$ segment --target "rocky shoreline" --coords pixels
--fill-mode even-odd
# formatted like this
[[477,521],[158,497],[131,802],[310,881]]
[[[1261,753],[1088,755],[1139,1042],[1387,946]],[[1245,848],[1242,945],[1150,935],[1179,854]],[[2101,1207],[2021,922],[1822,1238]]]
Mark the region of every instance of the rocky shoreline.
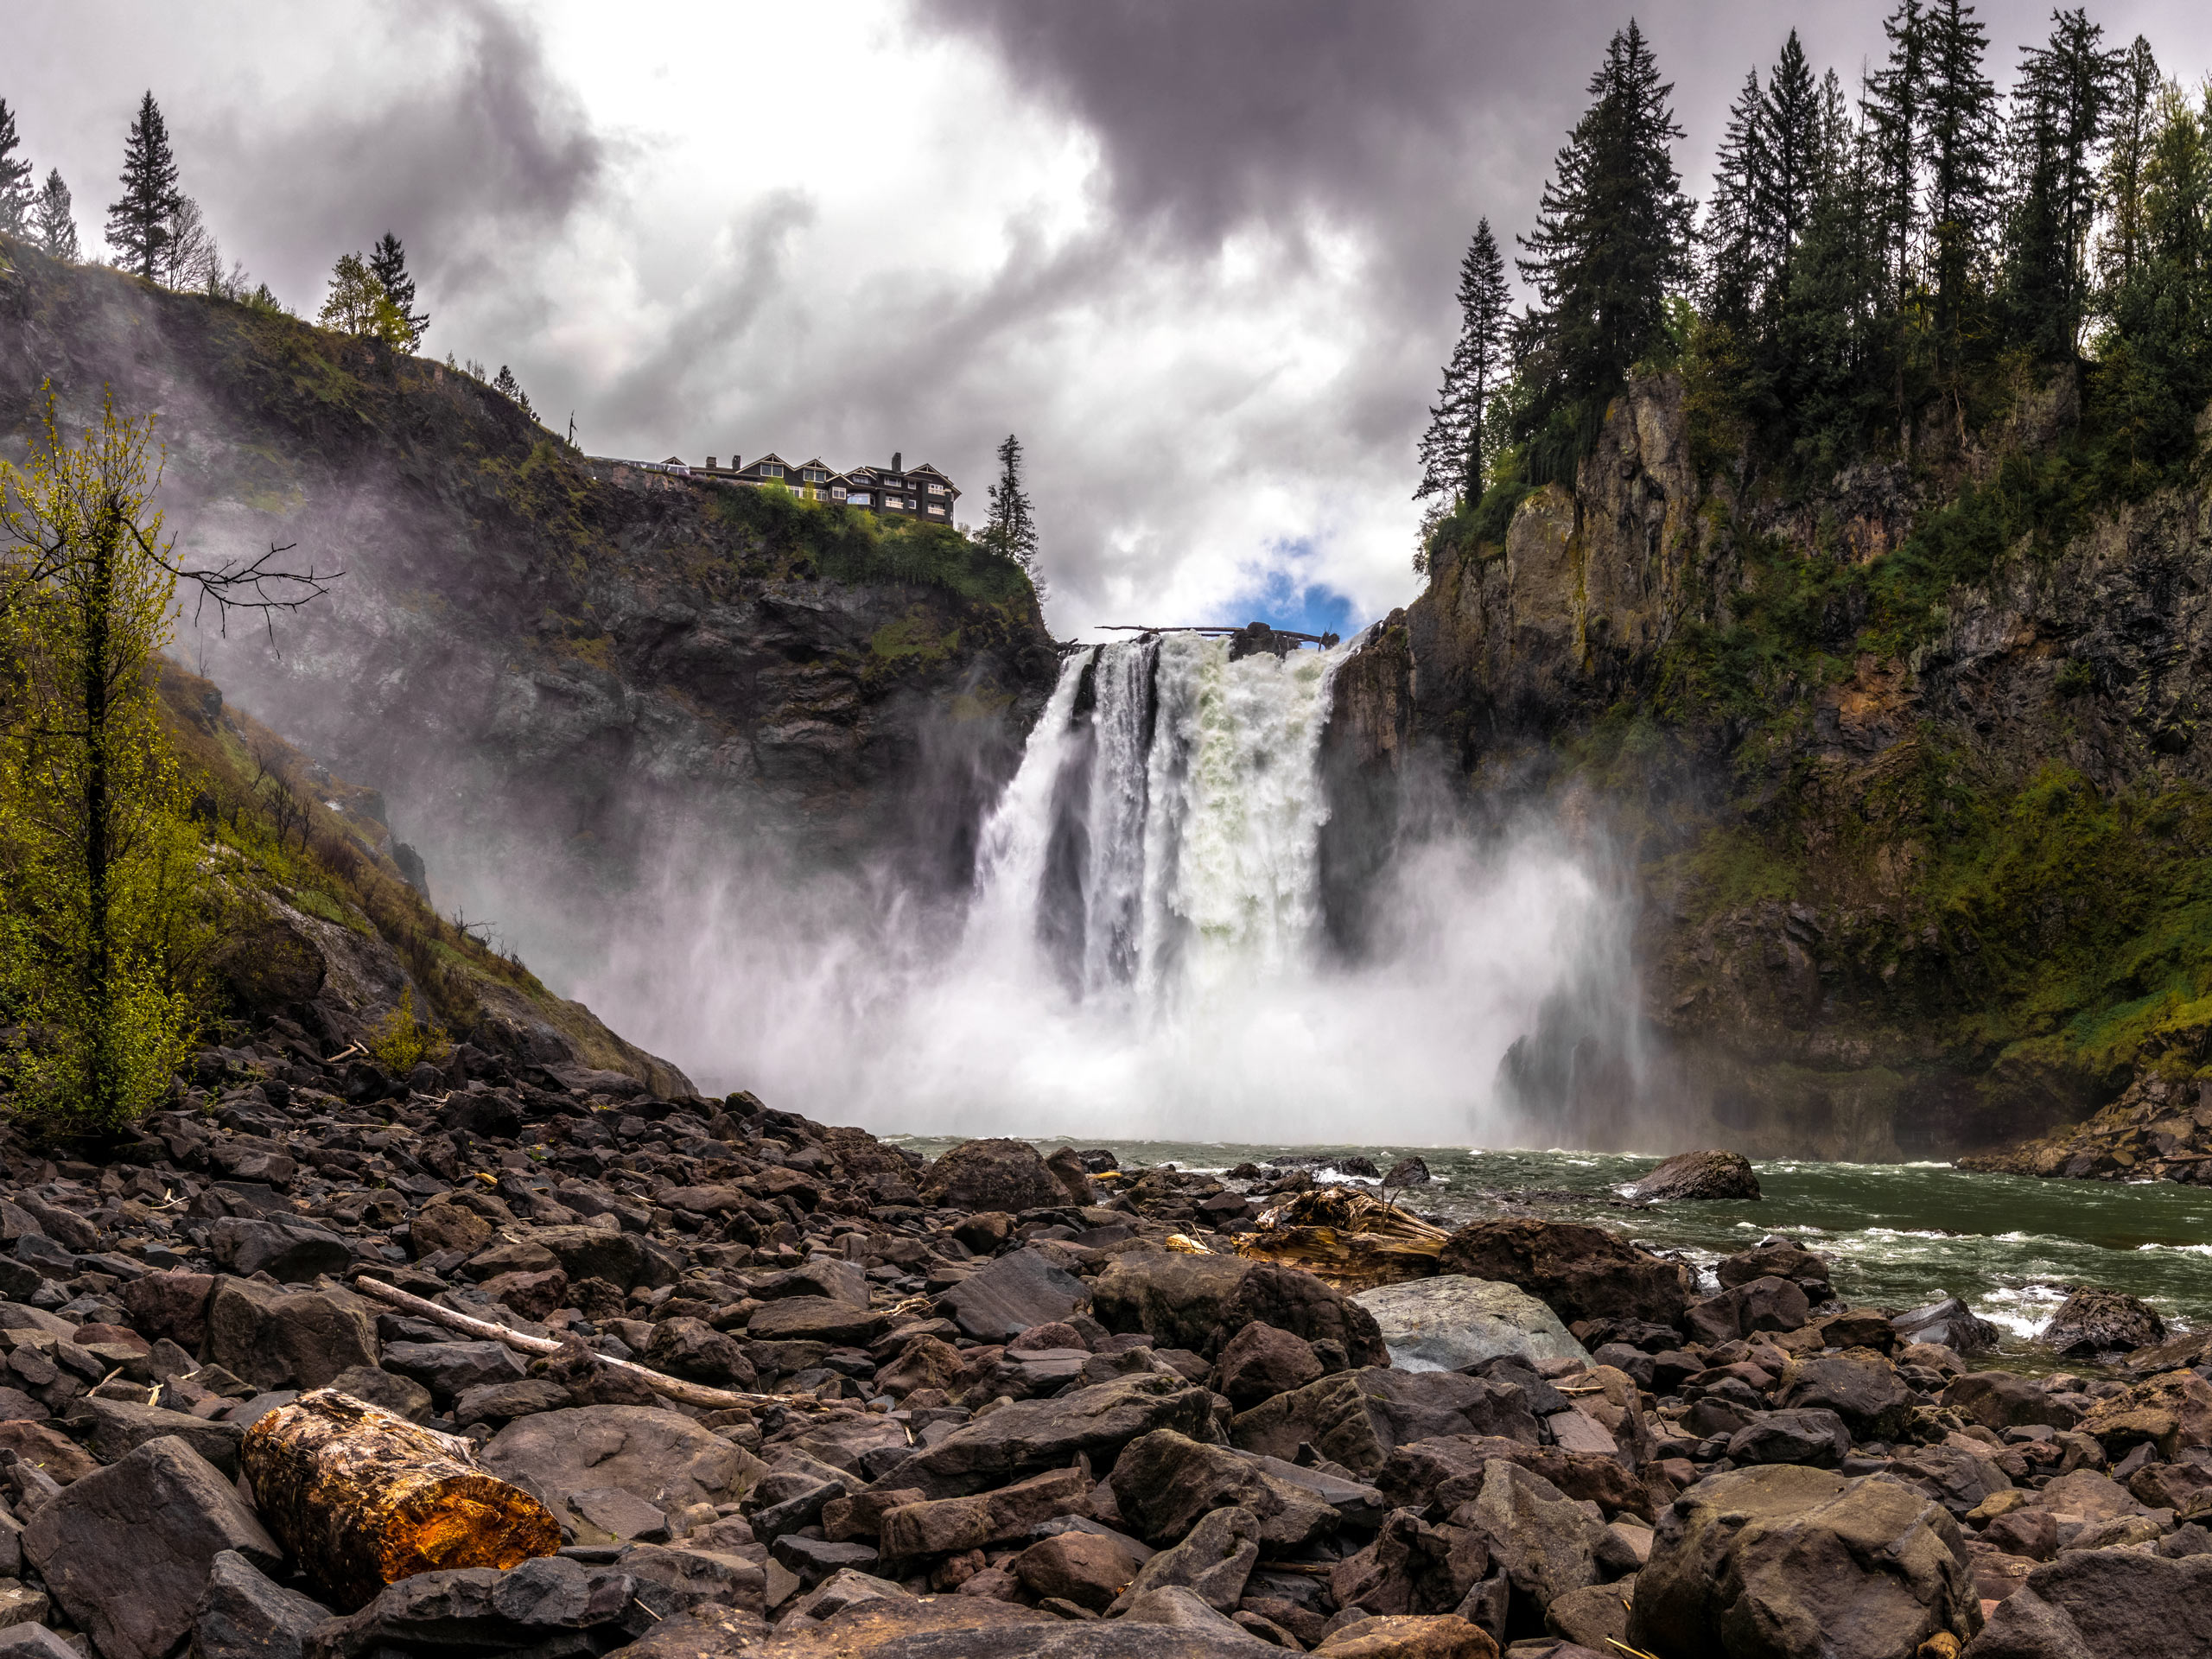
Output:
[[[366,1659],[370,1655],[1154,1656],[2042,1656],[2195,1652],[2212,1554],[2212,1348],[2113,1293],[2077,1294],[2050,1335],[2083,1369],[2034,1379],[1975,1365],[1994,1335],[1955,1302],[1901,1314],[1840,1305],[1822,1258],[1778,1236],[1720,1263],[1719,1293],[1700,1296],[1689,1268],[1594,1226],[1520,1215],[1460,1226],[1400,1280],[1351,1293],[1266,1255],[1268,1208],[1313,1186],[1308,1170],[1254,1167],[1230,1182],[1009,1141],[967,1142],[934,1160],[753,1100],[654,1099],[619,1075],[524,1065],[466,1047],[398,1079],[276,1022],[247,1046],[203,1051],[173,1103],[125,1140],[72,1154],[0,1135],[0,1659]],[[560,1551],[514,1567],[434,1569],[360,1597],[338,1593],[277,1542],[239,1471],[247,1429],[306,1392],[327,1387],[452,1435],[558,1520]],[[363,1277],[555,1349],[530,1355],[361,1292]],[[1749,1169],[1712,1157],[1646,1179],[1646,1196],[1724,1190]],[[601,1357],[623,1359],[740,1404],[687,1404]]]
[[1960,1168],[2041,1177],[2129,1181],[2155,1179],[2212,1185],[2212,1084],[2196,1081],[2174,1082],[2154,1073],[2138,1077],[2119,1097],[2082,1123],[2061,1125],[2043,1135],[1995,1151],[1963,1156],[1955,1160]]

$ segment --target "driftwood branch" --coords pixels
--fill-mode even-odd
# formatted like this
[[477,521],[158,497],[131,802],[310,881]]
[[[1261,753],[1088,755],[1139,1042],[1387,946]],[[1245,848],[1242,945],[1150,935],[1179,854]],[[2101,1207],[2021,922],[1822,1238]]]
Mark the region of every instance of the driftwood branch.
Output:
[[[493,1321],[475,1319],[364,1275],[354,1280],[355,1287],[364,1294],[467,1334],[498,1341],[522,1351],[549,1357],[559,1353],[564,1345],[556,1339],[531,1336]],[[810,1396],[754,1393],[721,1389],[671,1376],[636,1363],[587,1350],[600,1364],[638,1376],[656,1392],[681,1402],[711,1409],[772,1406],[801,1409],[821,1409],[824,1403]]]

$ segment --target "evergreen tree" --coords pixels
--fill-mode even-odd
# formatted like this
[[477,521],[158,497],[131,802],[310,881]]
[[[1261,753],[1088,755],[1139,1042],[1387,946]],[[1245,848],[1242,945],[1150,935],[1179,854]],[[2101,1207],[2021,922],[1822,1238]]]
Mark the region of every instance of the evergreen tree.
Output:
[[122,182],[124,194],[109,208],[106,238],[121,257],[119,263],[150,281],[162,272],[173,216],[181,200],[177,168],[161,111],[149,91],[145,93],[128,134]]
[[411,310],[416,297],[416,285],[407,269],[403,245],[389,229],[373,247],[368,259],[369,269],[378,280],[402,321],[404,335],[404,342],[398,342],[399,349],[412,352],[419,343],[429,319]]
[[28,232],[34,200],[31,163],[16,153],[20,147],[16,117],[4,100],[0,99],[0,234],[20,237]]
[[1934,292],[1933,320],[1937,349],[1944,363],[1955,370],[1980,257],[1987,245],[1995,205],[1997,109],[1995,88],[1980,67],[1986,52],[1986,32],[1962,0],[1938,0],[1926,16],[1925,105],[1929,172],[1926,211],[1929,242],[1928,281]]
[[1610,41],[1605,60],[1588,84],[1594,100],[1558,154],[1555,176],[1544,188],[1535,231],[1520,242],[1529,257],[1516,263],[1539,296],[1539,308],[1522,344],[1535,391],[1526,418],[1541,429],[1562,414],[1567,425],[1531,452],[1532,477],[1563,473],[1588,444],[1605,402],[1622,385],[1630,368],[1666,337],[1668,290],[1687,279],[1690,206],[1680,192],[1669,143],[1682,134],[1667,104],[1673,86],[1662,81],[1641,29],[1633,20]]
[[1009,434],[996,450],[1001,470],[998,480],[988,487],[989,517],[978,539],[984,546],[1018,564],[1028,577],[1040,602],[1046,596],[1046,587],[1038,560],[1039,540],[1029,498],[1022,485],[1022,448],[1015,435]]
[[70,192],[57,168],[50,170],[33,211],[32,232],[41,251],[55,258],[74,262],[81,257]]
[[1920,226],[1918,145],[1925,127],[1927,23],[1917,0],[1903,0],[1883,24],[1891,51],[1885,66],[1868,77],[1862,100],[1862,113],[1868,127],[1872,180],[1878,213],[1888,293],[1894,308],[1902,313],[1912,277],[1916,239]]
[[1763,93],[1754,68],[1732,105],[1717,157],[1713,187],[1700,236],[1704,256],[1704,291],[1707,314],[1716,321],[1738,327],[1747,325],[1764,286],[1758,196],[1768,170]]
[[1414,499],[1441,495],[1452,507],[1480,499],[1487,470],[1501,438],[1492,402],[1506,371],[1510,300],[1502,258],[1487,219],[1482,219],[1462,260],[1458,293],[1462,327],[1445,373],[1439,404],[1430,409],[1430,424],[1419,444],[1422,476]]
[[2087,248],[2099,206],[2097,153],[2106,135],[2107,117],[2122,88],[2126,54],[2101,49],[2102,30],[2080,9],[2054,13],[2054,29],[2044,47],[2025,48],[2016,100],[2016,166],[2021,183],[2014,214],[2008,281],[2018,329],[2042,354],[2070,361],[2076,358],[2088,289]]
[[1764,167],[1755,175],[1758,232],[1761,246],[1760,263],[1767,275],[1770,300],[1789,290],[1795,254],[1810,221],[1821,163],[1823,111],[1820,92],[1805,59],[1796,31],[1793,28],[1770,73],[1759,107],[1759,124],[1764,138]]
[[2102,189],[2109,213],[2108,226],[2101,245],[2103,281],[2111,288],[2123,287],[2133,275],[2141,242],[2145,171],[2158,111],[2161,79],[2151,44],[2139,34],[2126,54],[2119,69],[2108,129],[2109,148]]
[[491,385],[491,389],[515,403],[525,415],[535,420],[535,411],[509,366],[503,364]]

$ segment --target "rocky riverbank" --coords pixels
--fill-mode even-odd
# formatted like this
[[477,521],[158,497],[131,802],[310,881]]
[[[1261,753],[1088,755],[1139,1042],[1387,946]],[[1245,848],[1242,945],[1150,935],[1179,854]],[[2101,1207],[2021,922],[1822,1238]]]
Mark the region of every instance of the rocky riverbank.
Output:
[[[659,1100],[619,1075],[523,1066],[466,1048],[401,1080],[271,1029],[250,1047],[203,1052],[181,1097],[124,1141],[69,1155],[8,1137],[1,1198],[0,1652],[111,1659],[357,1659],[370,1654],[1067,1656],[1611,1654],[1611,1639],[1663,1656],[2174,1652],[2212,1578],[2212,1352],[2122,1296],[2079,1294],[2050,1333],[2083,1367],[2035,1380],[1975,1365],[1993,1334],[1956,1303],[1898,1315],[1837,1303],[1821,1257],[1777,1237],[1720,1263],[1719,1294],[1700,1296],[1689,1268],[1597,1227],[1525,1216],[1476,1222],[1449,1234],[1425,1275],[1353,1294],[1262,1255],[1266,1207],[1312,1185],[1306,1171],[1253,1168],[1228,1181],[1008,1141],[969,1142],[935,1160],[734,1096]],[[534,1493],[560,1522],[562,1550],[515,1567],[424,1572],[359,1603],[301,1571],[237,1482],[245,1431],[304,1390],[330,1386],[472,1442],[482,1467]],[[355,1287],[362,1276],[560,1347],[539,1357],[397,1309]],[[757,1398],[731,1407],[681,1403],[594,1355]]]
[[2137,1078],[2118,1099],[2082,1123],[2060,1125],[2048,1134],[2000,1150],[1958,1159],[1961,1168],[2042,1177],[2114,1180],[2161,1179],[2212,1185],[2212,1085],[2196,1080],[2177,1083],[2156,1073]]

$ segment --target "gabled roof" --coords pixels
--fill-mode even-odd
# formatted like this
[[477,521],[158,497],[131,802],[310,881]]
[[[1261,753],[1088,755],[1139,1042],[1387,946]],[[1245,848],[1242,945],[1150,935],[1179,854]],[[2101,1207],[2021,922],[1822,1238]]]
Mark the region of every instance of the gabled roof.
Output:
[[788,466],[779,454],[772,452],[756,457],[740,470],[752,470],[768,463],[773,463],[781,466]]
[[798,464],[801,470],[808,468],[820,468],[826,472],[834,470],[818,456],[810,461]]

